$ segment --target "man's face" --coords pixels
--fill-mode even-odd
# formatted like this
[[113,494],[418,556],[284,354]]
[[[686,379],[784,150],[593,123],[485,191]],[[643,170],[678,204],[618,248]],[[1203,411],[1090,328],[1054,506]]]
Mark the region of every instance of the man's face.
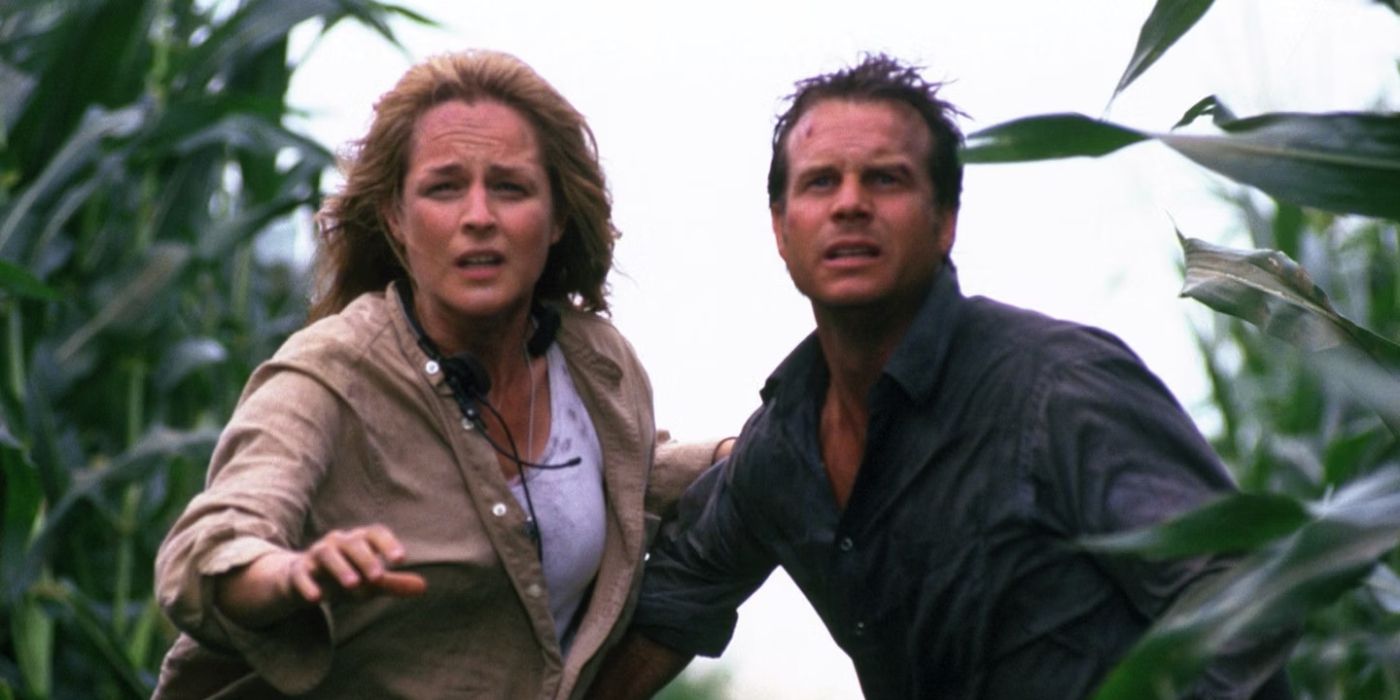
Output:
[[933,186],[925,165],[931,144],[928,129],[913,108],[895,102],[832,100],[815,103],[789,132],[786,148],[789,176],[783,201],[771,209],[772,223],[780,253],[798,290],[810,299],[817,313],[892,304],[917,306],[954,239],[957,211],[939,211],[935,204]]

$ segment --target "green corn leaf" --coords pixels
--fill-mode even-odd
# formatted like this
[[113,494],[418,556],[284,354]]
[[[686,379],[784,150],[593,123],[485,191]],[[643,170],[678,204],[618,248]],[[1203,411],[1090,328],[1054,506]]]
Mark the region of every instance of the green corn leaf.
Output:
[[[441,26],[427,17],[401,5],[376,2],[372,0],[340,0],[343,17],[351,17],[372,29],[392,45],[398,45],[398,41],[388,21],[388,15],[397,15],[422,26],[435,27]],[[342,19],[342,15],[333,15],[327,18],[326,30]]]
[[1217,103],[1195,105],[1182,120],[1192,119],[1212,111],[1223,132],[1217,135],[1152,134],[1076,114],[1055,114],[1022,118],[969,134],[963,159],[969,163],[999,163],[1083,156],[1101,156],[1138,141],[1155,139],[1204,167],[1287,202],[1342,213],[1351,213],[1400,220],[1400,114],[1343,112],[1322,114],[1276,113],[1235,120]]
[[25,595],[15,603],[10,621],[10,633],[14,641],[16,661],[25,685],[31,696],[41,698],[49,698],[53,687],[53,657],[55,638],[55,625],[34,595]]
[[339,3],[334,0],[301,0],[297,2],[285,2],[281,0],[250,0],[241,4],[235,13],[213,30],[207,40],[194,48],[189,59],[188,79],[194,86],[203,87],[216,76],[229,71],[246,57],[255,56],[268,47],[285,39],[288,32],[299,23],[323,15],[336,13]]
[[1148,557],[1165,558],[1214,553],[1225,553],[1251,550],[1292,533],[1309,520],[1305,506],[1289,496],[1264,493],[1242,493],[1229,496],[1154,527],[1125,533],[1083,538],[1080,543],[1090,550],[1113,553],[1133,552]]
[[1101,156],[1146,139],[1148,135],[1138,131],[1075,113],[1063,113],[1035,116],[1015,120],[981,130],[969,135],[961,157],[968,163],[1000,163],[1044,160],[1080,156]]
[[1386,422],[1393,432],[1400,436],[1400,346],[1355,324],[1334,309],[1327,296],[1298,264],[1279,251],[1230,249],[1179,235],[1185,254],[1185,279],[1181,295],[1196,299],[1215,310],[1248,321],[1273,336],[1315,355],[1312,362],[1342,380]]
[[215,224],[208,234],[201,239],[194,254],[203,260],[219,259],[230,255],[235,246],[249,241],[273,222],[290,214],[300,207],[310,204],[310,192],[281,197],[269,202],[251,207]]
[[89,113],[78,130],[65,143],[61,150],[50,159],[41,174],[17,198],[0,223],[0,250],[4,249],[7,243],[37,204],[50,198],[62,188],[67,186],[71,177],[78,171],[101,156],[100,142],[109,137],[127,137],[136,132],[148,116],[147,106],[140,105],[109,112],[95,110]]
[[1400,534],[1400,469],[1393,468],[1371,474],[1339,490],[1334,498],[1309,505],[1310,520],[1293,534],[1242,560],[1234,569],[1190,591],[1157,622],[1103,682],[1094,700],[1138,700],[1142,698],[1175,698],[1189,686],[1190,680],[1211,658],[1235,640],[1256,640],[1296,628],[1309,612],[1331,605],[1339,596],[1365,583],[1380,559],[1393,549]]
[[[0,473],[4,476],[3,503],[3,517],[0,521],[4,532],[0,532],[0,580],[10,581],[21,579],[21,565],[25,560],[32,535],[44,506],[44,495],[38,476],[37,471],[18,447],[0,444]],[[3,596],[0,601],[13,601],[11,596]],[[13,591],[18,594],[22,589]]]
[[7,448],[15,450],[20,450],[24,447],[22,444],[10,429],[5,415],[0,411],[0,448]]
[[1284,201],[1342,213],[1351,213],[1400,220],[1400,114],[1340,113],[1319,114],[1276,113],[1224,122],[1224,134],[1203,136],[1171,134],[1158,136],[1161,142],[1204,167]]
[[190,257],[190,250],[185,244],[163,243],[152,247],[145,262],[135,276],[109,297],[103,307],[89,321],[69,335],[57,349],[56,358],[61,365],[77,353],[102,330],[115,323],[119,323],[139,315],[150,308],[152,302],[184,268]]
[[142,607],[136,623],[128,636],[125,649],[127,658],[131,664],[139,666],[143,664],[152,651],[162,617],[160,609],[152,595]]
[[1186,126],[1204,116],[1210,116],[1218,126],[1238,120],[1231,110],[1213,94],[1202,99],[1188,109],[1173,127],[1173,130]]
[[224,362],[228,357],[228,351],[224,344],[212,338],[204,337],[191,337],[182,340],[164,354],[157,367],[155,375],[156,388],[161,391],[168,391],[172,389],[192,373],[202,368]]
[[57,292],[32,275],[25,269],[4,260],[0,260],[0,291],[7,292],[19,296],[54,301],[60,298]]
[[220,433],[215,429],[177,431],[157,426],[152,429],[133,447],[112,459],[101,468],[88,468],[75,473],[72,484],[49,510],[22,560],[17,562],[13,574],[0,581],[0,600],[12,598],[29,586],[37,577],[57,534],[62,531],[78,503],[91,499],[101,492],[145,478],[150,471],[178,456],[196,461],[206,461]]
[[313,158],[325,168],[334,164],[334,157],[326,148],[267,119],[248,114],[231,114],[212,124],[207,125],[176,144],[176,153],[187,154],[206,146],[213,145],[225,146],[271,156],[286,148],[294,149],[305,158]]
[[58,584],[47,594],[49,598],[63,607],[75,626],[91,647],[97,651],[99,658],[132,697],[149,697],[153,690],[142,677],[140,667],[131,663],[125,652],[123,642],[106,622],[98,604],[76,587],[66,581]]
[[37,82],[33,76],[5,62],[0,59],[0,146],[6,141],[4,137],[12,129],[25,108],[29,95]]
[[[1334,308],[1326,295],[1295,262],[1279,251],[1233,249],[1183,237],[1177,232],[1184,251],[1186,272],[1181,296],[1195,299],[1218,311],[1246,320],[1272,335],[1311,352],[1357,343],[1368,332],[1341,316]],[[1386,342],[1375,337],[1371,342]]]
[[1136,47],[1113,93],[1114,98],[1146,71],[1192,27],[1196,24],[1211,6],[1213,0],[1158,0],[1140,31]]
[[1383,564],[1376,567],[1366,581],[1366,586],[1380,606],[1392,615],[1400,615],[1400,577],[1388,566]]

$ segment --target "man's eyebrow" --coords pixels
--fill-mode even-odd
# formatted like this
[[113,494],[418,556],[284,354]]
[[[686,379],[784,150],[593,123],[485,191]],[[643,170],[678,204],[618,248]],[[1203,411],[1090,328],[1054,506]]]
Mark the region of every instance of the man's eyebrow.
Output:
[[818,173],[823,173],[834,172],[840,169],[835,164],[827,162],[820,162],[797,166],[794,172],[795,176],[800,177]]
[[900,156],[892,156],[892,157],[881,159],[874,159],[863,169],[876,170],[889,170],[893,169],[902,170],[912,170],[916,168],[916,164],[906,157]]

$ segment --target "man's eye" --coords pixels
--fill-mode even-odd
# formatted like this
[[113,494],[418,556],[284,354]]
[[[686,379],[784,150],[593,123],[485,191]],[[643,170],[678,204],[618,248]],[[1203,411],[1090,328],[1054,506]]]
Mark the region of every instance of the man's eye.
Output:
[[806,187],[810,189],[819,189],[833,187],[837,182],[836,176],[831,175],[827,175],[817,175],[810,178],[806,181]]
[[877,171],[871,174],[868,178],[871,184],[880,185],[892,185],[897,184],[902,180],[893,173]]

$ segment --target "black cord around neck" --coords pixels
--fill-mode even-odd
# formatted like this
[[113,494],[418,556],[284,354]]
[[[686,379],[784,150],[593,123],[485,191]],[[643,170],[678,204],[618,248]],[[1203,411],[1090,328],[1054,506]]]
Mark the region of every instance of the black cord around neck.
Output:
[[[536,545],[538,555],[543,563],[543,542],[525,471],[526,467],[544,470],[562,469],[579,465],[582,460],[578,456],[557,464],[531,462],[522,458],[509,426],[499,411],[487,398],[491,383],[489,374],[475,357],[465,352],[444,359],[436,346],[420,325],[413,306],[411,285],[407,280],[396,283],[402,307],[419,346],[430,359],[437,363],[465,420],[474,427],[495,451],[516,465],[528,514],[527,531]],[[527,358],[543,355],[554,341],[560,324],[558,311],[536,303],[531,309],[536,329],[526,344]],[[494,416],[504,431],[509,450],[505,449],[492,438],[476,405],[482,405]]]

